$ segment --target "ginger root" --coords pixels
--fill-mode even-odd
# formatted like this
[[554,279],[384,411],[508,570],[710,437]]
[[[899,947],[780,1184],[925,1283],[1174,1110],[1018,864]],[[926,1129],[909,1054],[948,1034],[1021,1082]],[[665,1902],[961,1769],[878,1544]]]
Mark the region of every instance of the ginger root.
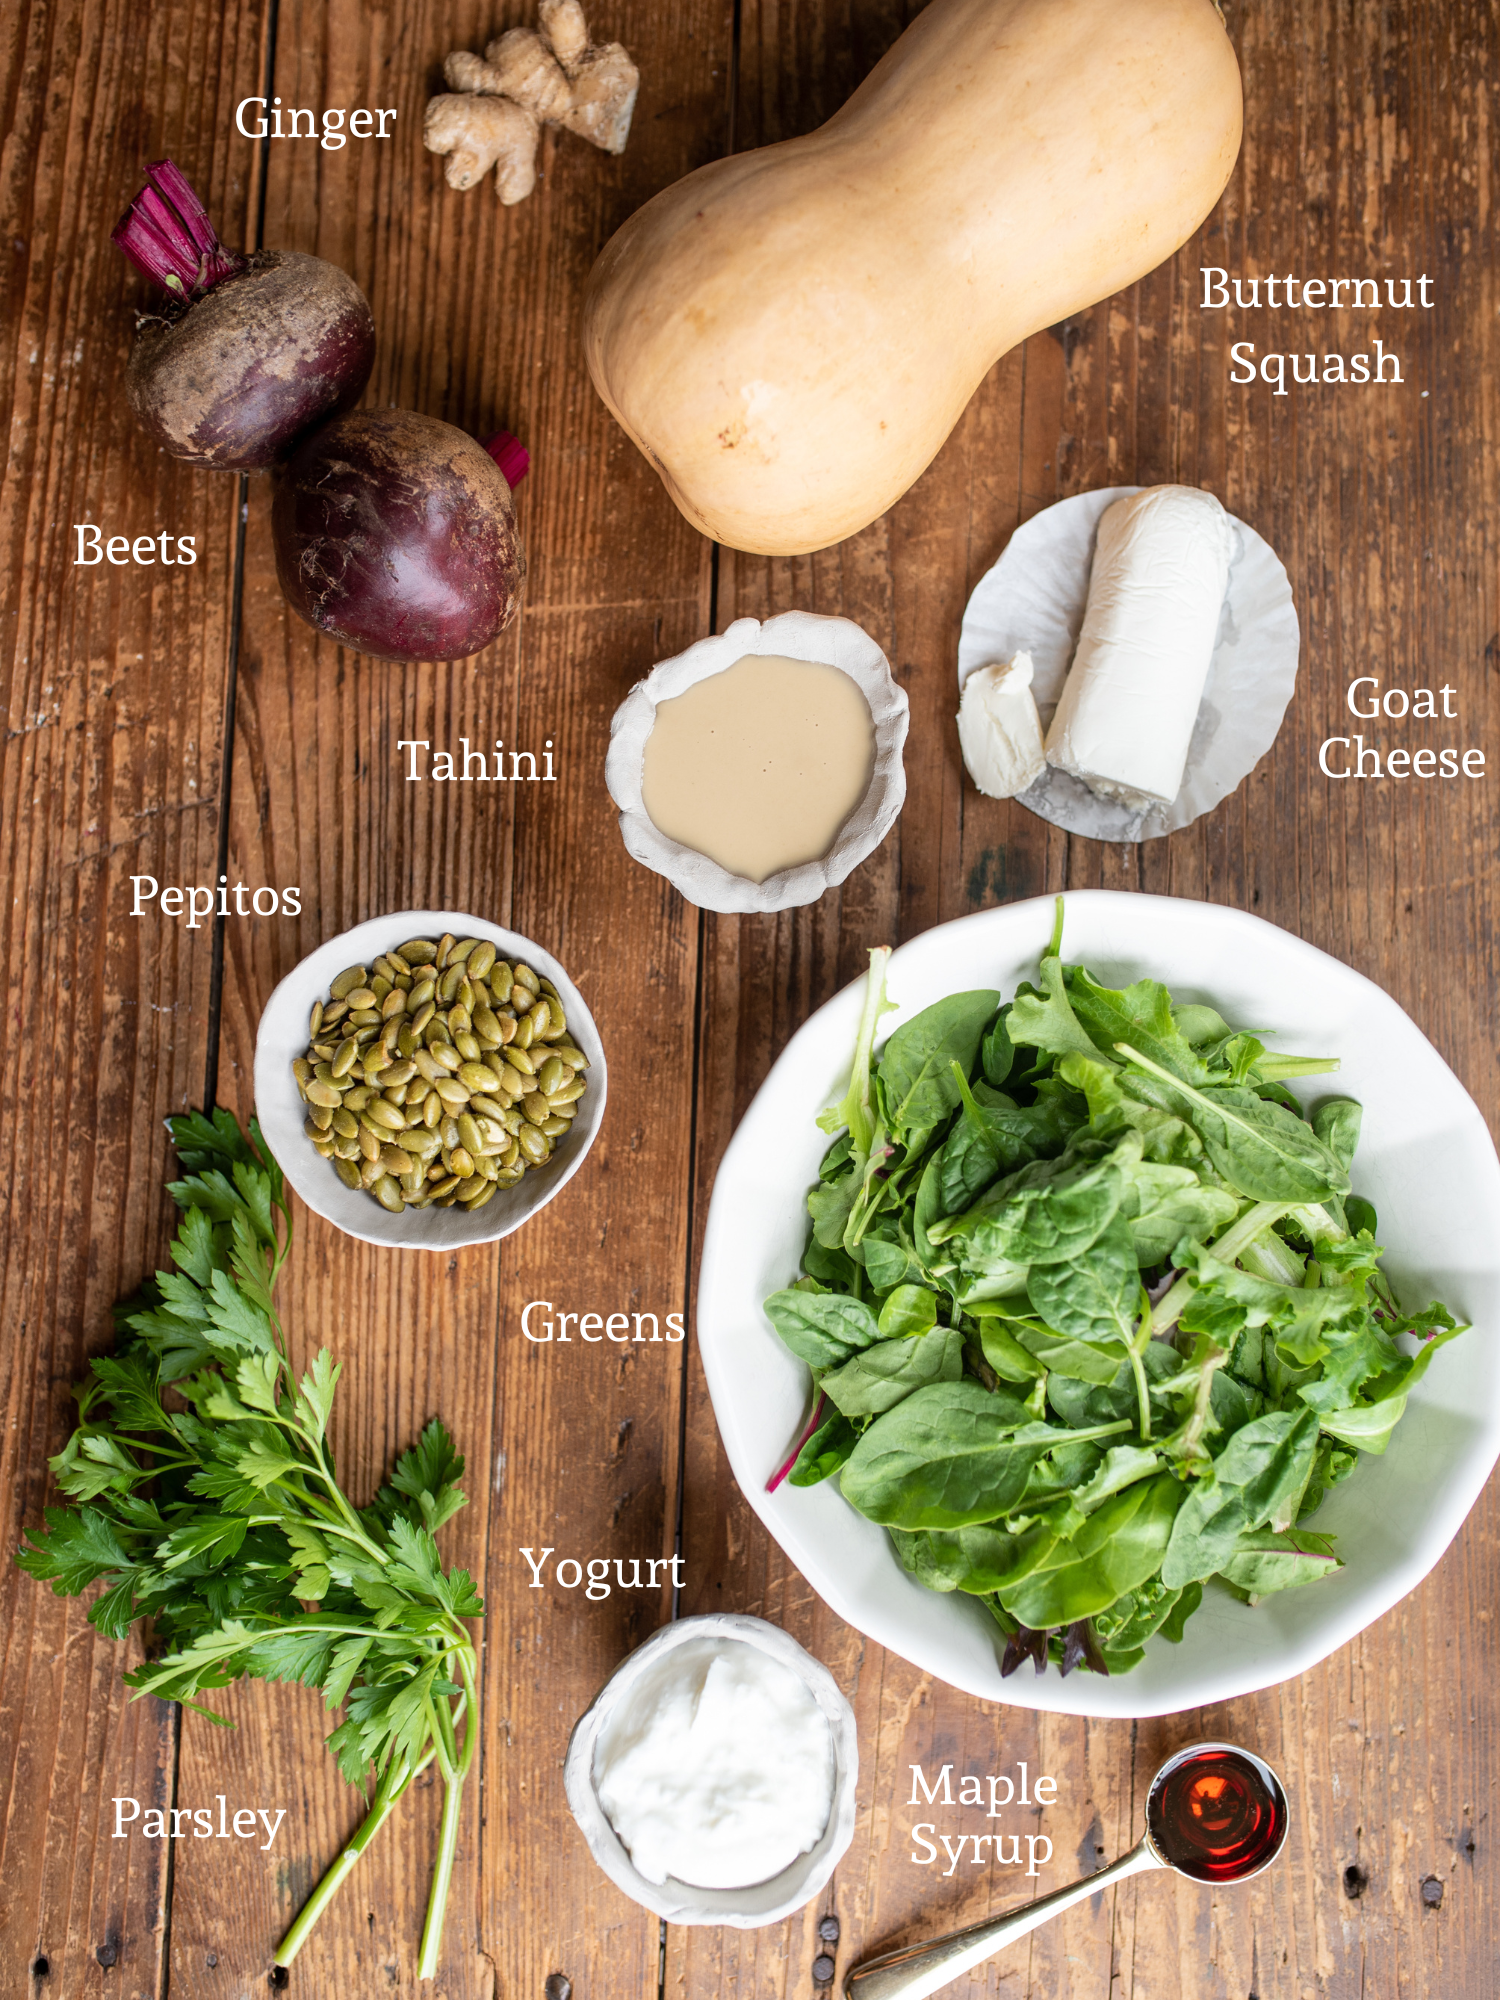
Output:
[[603,150],[617,155],[625,149],[639,85],[639,71],[621,44],[591,45],[581,0],[539,0],[539,28],[513,28],[489,43],[483,56],[456,50],[444,62],[444,76],[452,94],[434,97],[427,107],[423,136],[426,149],[447,157],[444,176],[451,187],[467,190],[494,166],[500,202],[509,206],[529,196],[535,183],[535,160],[542,125],[561,125]]

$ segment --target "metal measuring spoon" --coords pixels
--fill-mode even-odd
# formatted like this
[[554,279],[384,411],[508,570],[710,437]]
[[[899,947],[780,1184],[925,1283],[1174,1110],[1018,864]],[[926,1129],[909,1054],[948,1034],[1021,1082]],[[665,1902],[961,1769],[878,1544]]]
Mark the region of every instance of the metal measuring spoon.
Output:
[[1289,1815],[1285,1793],[1273,1770],[1254,1754],[1223,1742],[1202,1742],[1180,1749],[1155,1773],[1146,1804],[1147,1829],[1138,1844],[1120,1859],[1089,1877],[1002,1916],[960,1930],[934,1942],[906,1947],[864,1962],[847,1973],[843,1988],[848,2000],[922,2000],[1016,1940],[1115,1881],[1149,1870],[1168,1869],[1198,1882],[1242,1882],[1260,1873],[1279,1856],[1288,1833]]

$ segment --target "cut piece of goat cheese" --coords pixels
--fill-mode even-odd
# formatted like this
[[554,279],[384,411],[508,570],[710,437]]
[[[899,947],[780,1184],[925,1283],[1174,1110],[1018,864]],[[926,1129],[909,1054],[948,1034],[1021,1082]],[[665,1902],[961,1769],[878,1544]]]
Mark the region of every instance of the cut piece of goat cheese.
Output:
[[1019,651],[1009,663],[996,663],[974,670],[963,684],[958,722],[959,736],[965,764],[979,791],[994,798],[1012,798],[1027,789],[1046,768],[1039,718],[1031,687],[1034,669],[1031,655]]
[[1076,776],[1095,793],[1139,807],[1170,803],[1179,792],[1225,597],[1232,545],[1230,520],[1215,496],[1196,488],[1161,485],[1114,503],[1100,518],[1082,631],[1046,741],[1046,762]]

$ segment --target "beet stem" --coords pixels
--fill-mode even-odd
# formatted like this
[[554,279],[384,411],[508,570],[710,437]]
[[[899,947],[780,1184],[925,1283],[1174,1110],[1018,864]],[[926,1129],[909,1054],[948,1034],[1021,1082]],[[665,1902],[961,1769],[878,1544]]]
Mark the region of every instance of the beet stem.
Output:
[[511,489],[515,489],[526,475],[530,465],[530,454],[526,447],[510,433],[502,431],[487,441],[483,447],[496,463]]
[[111,234],[111,239],[144,276],[181,299],[192,300],[245,268],[245,260],[224,248],[203,206],[183,174],[171,160],[147,165],[147,182]]
[[767,1482],[765,1490],[769,1493],[776,1491],[792,1470],[804,1446],[820,1426],[828,1399],[825,1392],[820,1391],[811,1416],[788,1456]]

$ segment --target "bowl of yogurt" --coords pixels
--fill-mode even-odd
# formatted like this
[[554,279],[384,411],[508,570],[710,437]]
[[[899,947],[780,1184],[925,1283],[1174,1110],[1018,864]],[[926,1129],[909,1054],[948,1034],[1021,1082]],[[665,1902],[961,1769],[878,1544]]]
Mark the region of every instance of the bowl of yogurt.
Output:
[[673,1923],[754,1928],[784,1919],[818,1893],[849,1846],[854,1827],[858,1756],[854,1713],[830,1673],[784,1631],[753,1616],[717,1614],[675,1621],[625,1659],[574,1728],[566,1757],[565,1784],[569,1805],[600,1868],[632,1899]]

